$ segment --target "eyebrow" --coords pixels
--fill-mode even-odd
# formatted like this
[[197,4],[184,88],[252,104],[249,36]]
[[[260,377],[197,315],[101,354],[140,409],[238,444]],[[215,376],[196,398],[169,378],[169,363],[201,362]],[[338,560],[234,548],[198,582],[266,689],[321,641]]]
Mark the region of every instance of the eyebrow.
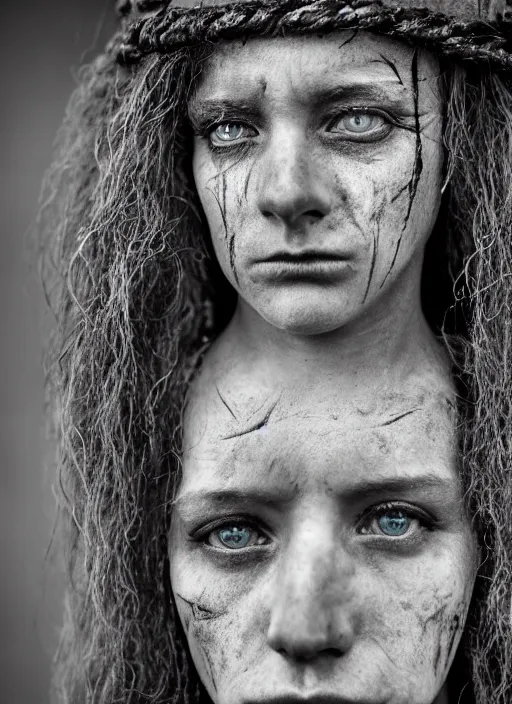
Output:
[[[348,100],[377,101],[399,105],[404,105],[404,97],[412,102],[412,97],[402,84],[395,78],[381,80],[377,83],[355,82],[330,87],[314,88],[306,92],[303,102],[311,103],[317,108],[325,108],[340,102]],[[262,113],[261,105],[262,101],[259,93],[253,93],[234,99],[228,96],[223,97],[201,98],[196,95],[190,99],[188,110],[189,118],[194,125],[203,125],[209,122],[213,122],[234,113],[247,117],[259,118]]]
[[261,110],[256,99],[250,97],[244,100],[226,98],[212,99],[201,99],[194,97],[190,101],[188,107],[188,117],[193,126],[197,129],[202,129],[222,119],[237,116],[242,116],[249,119],[258,119],[261,115]]
[[458,488],[455,481],[446,479],[433,474],[427,474],[419,476],[404,476],[375,478],[358,482],[343,494],[343,500],[358,502],[366,499],[379,498],[383,499],[386,495],[422,494],[428,493],[433,494],[437,497],[452,497]]
[[266,491],[258,487],[258,489],[236,490],[188,491],[174,501],[173,505],[183,519],[194,518],[208,509],[233,506],[251,508],[256,505],[261,506],[274,507],[281,506],[291,501],[297,493],[296,489]]
[[[418,476],[378,477],[358,481],[340,494],[340,501],[347,505],[357,504],[374,499],[384,500],[412,494],[423,495],[427,493],[433,499],[443,504],[451,502],[458,494],[456,482],[430,473]],[[233,507],[252,509],[256,506],[279,507],[292,501],[298,493],[298,488],[276,488],[267,491],[262,489],[228,490],[188,491],[174,501],[174,506],[184,520],[193,519],[207,510]]]

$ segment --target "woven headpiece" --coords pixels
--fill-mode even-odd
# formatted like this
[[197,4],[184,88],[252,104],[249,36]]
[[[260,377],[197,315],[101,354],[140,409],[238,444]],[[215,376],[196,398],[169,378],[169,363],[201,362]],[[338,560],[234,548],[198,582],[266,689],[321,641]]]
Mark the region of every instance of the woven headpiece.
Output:
[[135,63],[145,56],[154,53],[166,54],[181,47],[232,39],[245,39],[255,36],[282,36],[327,33],[344,30],[369,30],[425,47],[441,55],[479,62],[486,62],[498,69],[512,70],[512,0],[240,0],[228,4],[220,0],[205,0],[198,5],[196,0],[119,0],[117,4],[119,13],[124,17],[124,30],[113,45],[121,63]]

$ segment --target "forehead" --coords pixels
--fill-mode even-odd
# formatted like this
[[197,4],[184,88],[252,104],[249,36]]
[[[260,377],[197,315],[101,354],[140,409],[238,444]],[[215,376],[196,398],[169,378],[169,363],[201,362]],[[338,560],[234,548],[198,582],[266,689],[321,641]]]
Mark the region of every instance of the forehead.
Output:
[[[274,88],[280,91],[287,87],[302,93],[319,86],[339,86],[346,82],[378,83],[400,91],[405,91],[411,88],[414,82],[414,56],[416,50],[403,43],[380,35],[363,32],[343,31],[321,37],[315,36],[252,39],[246,42],[232,41],[222,43],[206,61],[196,95],[221,98],[225,95],[245,95],[258,89],[262,95]],[[423,49],[418,54],[416,79],[435,88],[439,73],[437,58]]]
[[454,445],[453,414],[445,396],[421,394],[387,399],[371,408],[344,407],[330,399],[308,400],[301,403],[298,399],[271,401],[245,423],[236,421],[222,410],[213,397],[192,404],[186,419],[185,432],[186,449],[184,454],[182,491],[197,490],[240,489],[265,486],[285,492],[291,484],[298,484],[307,492],[327,487],[334,492],[341,493],[360,479],[412,477],[429,473],[451,481],[456,475]]

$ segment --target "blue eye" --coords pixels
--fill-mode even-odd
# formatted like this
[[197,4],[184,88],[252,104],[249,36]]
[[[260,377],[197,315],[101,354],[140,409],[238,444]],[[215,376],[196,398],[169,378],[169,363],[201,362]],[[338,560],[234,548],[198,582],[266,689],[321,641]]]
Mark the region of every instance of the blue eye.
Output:
[[236,526],[232,526],[232,527],[220,529],[217,534],[221,543],[225,546],[232,549],[237,549],[246,547],[249,542],[251,536],[251,532],[249,528],[245,527],[240,528]]
[[207,543],[214,547],[232,550],[239,550],[256,545],[262,545],[267,543],[267,537],[249,525],[241,523],[227,523],[210,532],[207,538]]
[[380,516],[377,520],[377,525],[384,535],[392,537],[401,536],[408,532],[411,522],[411,518],[402,511],[398,510],[391,510],[393,511],[388,511]]
[[332,123],[328,131],[337,135],[346,137],[349,140],[359,141],[372,140],[377,140],[387,135],[391,128],[391,123],[385,119],[382,115],[375,113],[361,111],[359,112],[351,112],[343,115],[338,119]]
[[216,126],[210,133],[209,137],[212,144],[218,146],[226,146],[235,142],[239,142],[255,135],[255,131],[244,124],[239,122],[224,122]]
[[361,518],[356,532],[369,536],[394,539],[406,536],[411,539],[418,538],[426,531],[433,528],[434,520],[418,507],[395,505],[391,503],[370,508]]

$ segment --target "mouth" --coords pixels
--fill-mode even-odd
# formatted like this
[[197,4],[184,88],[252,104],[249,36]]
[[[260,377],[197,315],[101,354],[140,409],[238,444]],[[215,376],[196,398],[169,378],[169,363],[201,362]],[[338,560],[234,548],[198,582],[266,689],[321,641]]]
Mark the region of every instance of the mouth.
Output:
[[312,696],[310,697],[299,697],[295,695],[286,695],[275,698],[275,697],[245,702],[243,704],[381,704],[376,702],[371,702],[368,700],[356,700],[344,698],[338,695],[322,694]]
[[322,262],[347,261],[348,257],[346,255],[336,252],[328,252],[313,250],[304,250],[296,252],[278,252],[263,260],[258,260],[262,263],[268,262],[271,263],[295,263],[300,264]]
[[344,253],[314,250],[304,250],[296,252],[281,251],[263,259],[256,260],[252,263],[257,276],[274,281],[324,281],[330,279],[338,279],[350,270],[349,257]]

